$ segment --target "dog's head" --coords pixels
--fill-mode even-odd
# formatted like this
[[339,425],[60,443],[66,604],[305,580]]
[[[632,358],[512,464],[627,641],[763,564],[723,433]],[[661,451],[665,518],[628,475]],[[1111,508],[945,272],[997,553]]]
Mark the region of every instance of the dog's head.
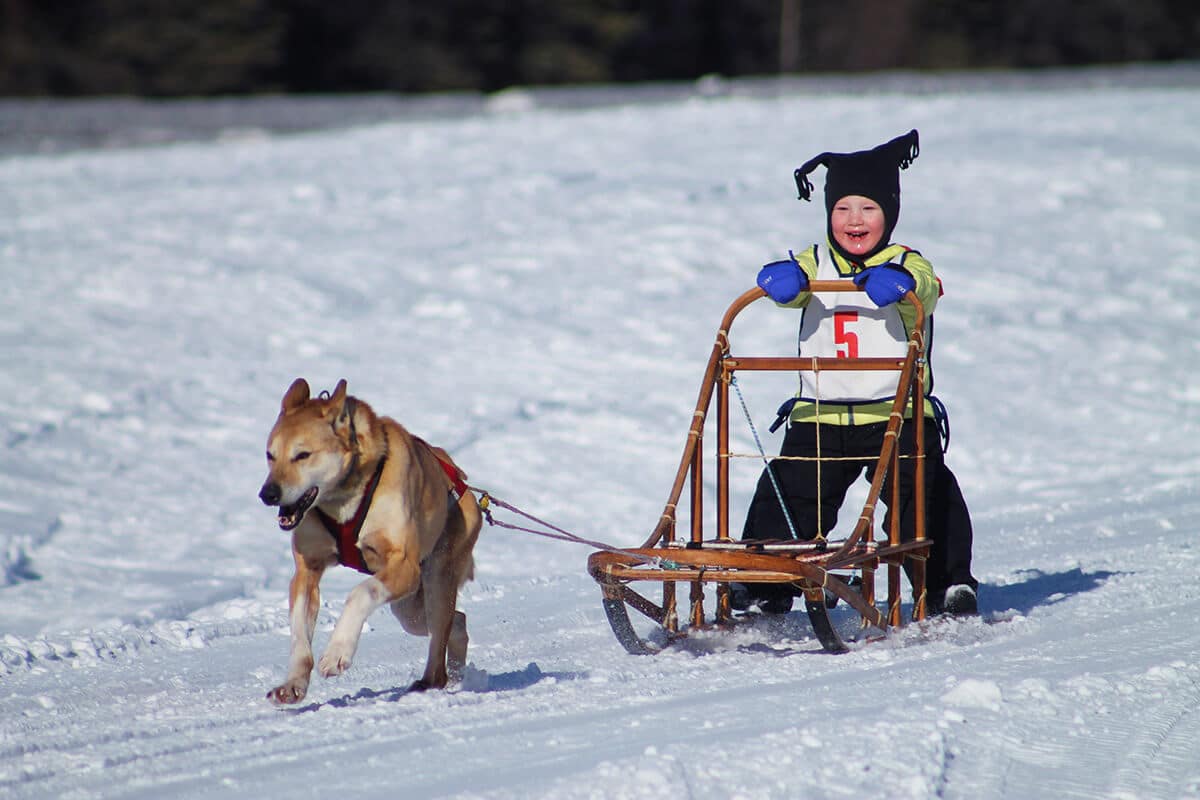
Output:
[[285,531],[294,529],[322,494],[337,486],[352,467],[354,460],[353,400],[347,396],[345,379],[339,381],[333,393],[311,398],[308,382],[298,377],[283,396],[280,412],[267,440],[268,476],[258,495],[266,505],[279,507],[278,524]]

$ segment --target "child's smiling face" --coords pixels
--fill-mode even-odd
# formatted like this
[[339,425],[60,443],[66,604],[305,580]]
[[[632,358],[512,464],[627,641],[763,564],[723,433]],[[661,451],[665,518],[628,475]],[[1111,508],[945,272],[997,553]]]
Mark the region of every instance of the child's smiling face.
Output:
[[879,205],[869,198],[858,195],[849,195],[839,199],[835,204],[830,214],[830,227],[836,243],[847,253],[853,255],[863,255],[871,251],[879,244],[886,226],[885,216]]

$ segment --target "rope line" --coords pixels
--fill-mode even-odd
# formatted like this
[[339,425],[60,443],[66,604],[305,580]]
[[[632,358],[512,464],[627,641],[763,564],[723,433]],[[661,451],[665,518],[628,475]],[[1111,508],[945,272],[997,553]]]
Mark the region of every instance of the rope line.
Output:
[[745,401],[739,384],[735,375],[730,375],[730,383],[734,389],[747,420],[761,459],[764,464],[764,469],[769,478],[779,503],[782,514],[787,524],[792,539],[799,539],[796,529],[783,496],[781,488],[771,467],[771,463],[765,452],[759,435]]
[[[679,568],[679,563],[658,557],[645,555],[595,540],[584,538],[536,517],[492,495],[487,491],[468,484],[468,489],[479,494],[478,504],[489,524],[494,526],[541,536],[552,539],[588,545],[597,549],[626,556],[660,568],[675,569]],[[498,506],[540,525],[547,530],[542,530],[521,526],[495,519],[491,511],[491,506]]]
[[[878,456],[866,456],[856,457],[852,456],[840,457],[794,456],[776,455],[766,457],[772,461],[824,461],[829,462],[850,461],[873,462],[878,460]],[[745,458],[760,459],[761,455],[753,453],[743,453],[729,452],[720,455],[724,458]],[[924,459],[926,455],[900,454],[900,459]]]

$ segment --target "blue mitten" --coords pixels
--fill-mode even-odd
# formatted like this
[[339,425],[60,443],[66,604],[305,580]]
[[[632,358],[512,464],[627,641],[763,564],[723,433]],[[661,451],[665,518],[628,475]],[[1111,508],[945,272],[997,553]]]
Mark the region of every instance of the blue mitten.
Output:
[[855,285],[865,290],[866,294],[877,306],[882,307],[892,304],[902,299],[906,293],[915,289],[915,280],[909,273],[899,266],[889,263],[869,268],[852,277]]
[[761,268],[757,277],[757,285],[764,290],[771,299],[778,303],[786,303],[796,298],[800,293],[808,287],[808,278],[793,259],[788,259],[769,263]]

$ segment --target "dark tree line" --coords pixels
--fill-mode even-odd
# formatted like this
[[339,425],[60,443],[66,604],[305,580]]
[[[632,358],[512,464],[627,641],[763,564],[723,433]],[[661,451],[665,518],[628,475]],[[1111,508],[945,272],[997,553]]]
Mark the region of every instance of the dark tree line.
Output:
[[1005,0],[482,0],[11,0],[0,0],[0,96],[124,94],[162,96],[288,92],[497,90],[506,86],[691,79],[705,74],[758,75],[787,72],[1052,66],[1200,58],[1200,4],[1192,0]]

